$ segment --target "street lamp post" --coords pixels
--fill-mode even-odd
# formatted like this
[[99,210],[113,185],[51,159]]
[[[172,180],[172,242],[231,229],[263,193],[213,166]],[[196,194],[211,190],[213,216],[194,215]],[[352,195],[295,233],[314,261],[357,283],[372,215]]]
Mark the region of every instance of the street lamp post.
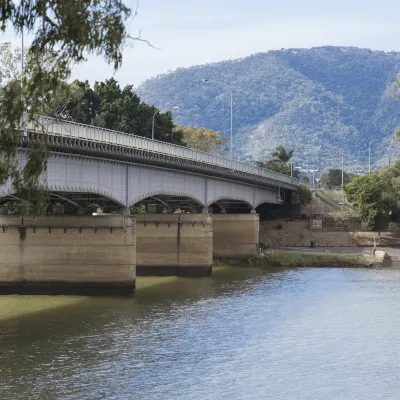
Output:
[[22,82],[24,70],[24,30],[22,26],[21,31],[21,82]]
[[315,152],[318,148],[319,151],[321,148],[321,146],[315,146],[315,134],[313,135],[312,146],[312,181],[312,188],[314,191],[315,187],[315,172],[317,171],[315,168]]
[[344,183],[344,148],[342,151],[342,162],[341,160],[342,166],[342,174],[341,178],[342,186]]
[[368,151],[369,155],[369,173],[371,173],[371,145],[373,142],[378,140],[379,139],[374,139],[369,142],[369,147]]
[[315,187],[315,155],[315,133],[313,136],[313,143],[312,141],[313,147],[312,155],[313,159],[313,163],[312,180],[312,188],[314,191]]
[[344,183],[344,157],[345,145],[346,131],[343,135],[342,152],[341,162],[342,178],[341,176],[342,186]]
[[230,86],[230,158],[232,162],[233,152],[233,96],[232,89]]
[[[154,114],[152,120],[152,140],[154,140],[155,126],[155,119],[156,115],[162,110],[157,110]],[[180,108],[176,106],[174,107],[172,108],[174,109],[178,109]]]
[[[27,132],[25,128],[25,108],[24,110],[25,105],[24,90],[23,84],[24,74],[24,27],[22,24],[21,33],[21,100],[23,109],[22,110],[22,118],[23,136],[25,137],[27,136]],[[24,4],[23,2],[22,13],[24,14],[25,10],[24,8]]]
[[155,124],[155,117],[160,110],[158,110],[154,113],[152,121],[152,140],[154,140],[154,136]]
[[[233,154],[233,94],[231,85],[229,86],[230,94],[230,147],[230,158],[232,162]],[[204,82],[208,82],[217,83],[219,82],[215,82],[208,79],[204,79]]]

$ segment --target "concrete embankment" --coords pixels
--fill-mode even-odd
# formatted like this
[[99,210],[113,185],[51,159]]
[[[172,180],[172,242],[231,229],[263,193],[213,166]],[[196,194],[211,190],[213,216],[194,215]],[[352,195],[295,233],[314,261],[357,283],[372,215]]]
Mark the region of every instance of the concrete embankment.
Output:
[[330,228],[319,230],[310,229],[310,220],[276,220],[274,221],[264,221],[260,222],[260,240],[270,248],[291,247],[303,247],[310,246],[310,242],[314,242],[316,247],[372,247],[375,243],[381,247],[396,247],[400,246],[400,226],[396,229],[386,232],[358,231],[347,231],[338,229],[330,230]]
[[376,254],[376,256],[358,253],[358,254],[331,253],[313,252],[289,251],[272,251],[267,253],[262,253],[259,257],[251,258],[249,261],[249,266],[272,267],[345,267],[352,268],[359,267],[375,267],[390,266],[390,258],[385,254]]

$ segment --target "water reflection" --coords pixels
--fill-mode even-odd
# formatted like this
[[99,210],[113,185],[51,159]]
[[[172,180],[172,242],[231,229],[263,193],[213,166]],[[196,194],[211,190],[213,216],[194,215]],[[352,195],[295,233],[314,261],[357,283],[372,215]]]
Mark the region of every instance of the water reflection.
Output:
[[[216,270],[212,278],[139,278],[136,298],[27,298],[15,296],[0,298],[0,399],[216,399],[334,399],[352,398],[361,387],[361,380],[368,389],[355,397],[364,399],[393,398],[398,376],[396,365],[400,350],[395,346],[399,325],[400,307],[399,294],[400,272],[392,271],[305,269],[262,272],[257,269],[221,268]],[[32,313],[20,314],[25,302],[29,302]],[[14,306],[14,313],[3,311]],[[52,308],[45,309],[49,300]]]

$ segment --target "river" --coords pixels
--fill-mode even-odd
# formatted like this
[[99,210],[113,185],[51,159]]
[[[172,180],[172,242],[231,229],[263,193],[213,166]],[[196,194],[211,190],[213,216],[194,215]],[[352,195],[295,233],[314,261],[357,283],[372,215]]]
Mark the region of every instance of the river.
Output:
[[139,278],[136,298],[107,298],[24,296],[0,296],[0,398],[7,400],[87,399],[200,400],[235,400],[252,399],[297,400],[400,399],[400,270],[340,269],[297,269],[262,272],[257,269],[223,268],[215,268],[213,278]]

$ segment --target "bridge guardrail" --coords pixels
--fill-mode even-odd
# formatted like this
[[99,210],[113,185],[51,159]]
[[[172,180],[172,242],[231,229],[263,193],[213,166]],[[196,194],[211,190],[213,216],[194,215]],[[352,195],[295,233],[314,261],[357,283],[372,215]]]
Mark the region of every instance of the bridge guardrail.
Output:
[[140,149],[151,152],[169,155],[199,162],[218,166],[236,171],[250,174],[297,186],[300,186],[300,180],[280,173],[255,166],[236,160],[231,160],[220,155],[205,152],[155,140],[150,139],[135,135],[68,121],[55,119],[48,117],[40,116],[37,121],[30,121],[25,124],[25,129],[40,133],[44,131],[48,134],[72,138],[82,139],[109,144],[114,144],[130,148]]

